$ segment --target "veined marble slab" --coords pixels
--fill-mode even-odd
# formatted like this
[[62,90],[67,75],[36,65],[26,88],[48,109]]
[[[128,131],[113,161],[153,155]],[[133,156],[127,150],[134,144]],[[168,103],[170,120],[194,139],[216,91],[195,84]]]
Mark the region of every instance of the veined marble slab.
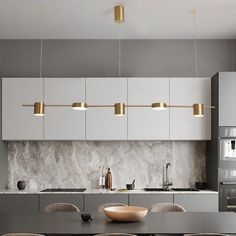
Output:
[[19,142],[8,142],[9,176],[8,189],[16,189],[16,184],[18,180],[26,180],[28,190],[33,190],[49,188],[75,188],[84,187],[88,189],[94,189],[98,188],[98,180],[100,173],[99,166],[111,167],[113,179],[113,187],[118,188],[124,188],[127,183],[131,183],[133,179],[136,179],[136,188],[151,187],[158,187],[162,186],[163,180],[163,173],[166,162],[171,162],[172,168],[172,178],[173,186],[178,187],[194,187],[195,181],[205,181],[205,161],[206,157],[205,142],[183,141],[162,141],[79,141],[23,141]]

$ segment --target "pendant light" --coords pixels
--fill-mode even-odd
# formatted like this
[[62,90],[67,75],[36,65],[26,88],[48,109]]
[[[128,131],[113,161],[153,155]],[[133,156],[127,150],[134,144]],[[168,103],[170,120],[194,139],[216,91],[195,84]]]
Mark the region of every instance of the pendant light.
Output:
[[152,109],[155,110],[166,110],[167,108],[167,104],[163,102],[159,102],[155,103],[152,103]]
[[[196,29],[196,9],[192,9],[191,11],[193,16],[193,31],[194,47],[194,54],[195,70],[195,76],[197,79],[198,75],[198,65],[197,50],[197,46]],[[195,103],[197,104],[193,104],[193,113],[194,117],[203,117],[204,115],[204,105],[199,103]]]
[[43,102],[35,102],[34,105],[34,114],[35,116],[39,116],[40,117],[45,115],[45,109],[44,111],[45,107],[45,106]]
[[[41,22],[40,39],[40,69],[39,73],[41,79],[42,77],[42,66],[43,50],[43,18],[45,7],[43,6],[41,6],[40,13],[41,18]],[[45,106],[44,102],[35,102],[34,105],[34,115],[39,117],[43,117],[45,114]],[[43,79],[43,101],[44,99],[44,77]]]
[[87,110],[87,103],[81,102],[74,102],[72,105],[72,109],[77,110]]
[[193,104],[193,115],[196,117],[203,117],[204,115],[204,104],[196,103],[198,104]]
[[[114,17],[115,23],[122,24],[124,21],[124,6],[122,5],[118,5],[114,7]],[[114,112],[115,116],[124,116],[125,114],[125,104],[123,103],[115,103],[114,106]],[[120,79],[121,73],[121,47],[120,30],[120,24],[119,26],[119,31],[118,36],[119,34],[118,41],[118,46],[119,44],[118,53],[119,57],[118,68],[119,72],[118,70],[119,77]]]
[[115,103],[114,105],[115,111],[115,115],[118,116],[124,116],[125,114],[125,104],[123,103]]
[[[185,108],[189,109],[193,109],[193,113],[194,117],[204,117],[204,110],[209,108],[210,109],[215,107],[213,106],[207,106],[201,103],[196,103],[192,105],[169,105],[163,101],[153,102],[152,104],[142,105],[135,104],[131,105],[125,105],[125,103],[119,102],[112,105],[111,104],[105,105],[98,105],[88,104],[84,102],[74,102],[71,104],[64,105],[58,104],[44,104],[44,102],[38,101],[33,104],[21,105],[27,107],[34,107],[34,116],[45,116],[45,107],[69,107],[75,110],[80,111],[84,111],[91,108],[114,108],[114,116],[124,116],[126,107],[129,108],[149,108],[153,110],[160,111],[166,110],[168,108],[184,109]],[[195,72],[195,77],[198,78],[197,51],[196,27],[196,9],[191,10],[193,17],[193,26],[194,50]],[[119,24],[123,23],[125,19],[125,12],[124,6],[120,5],[114,6],[114,21]],[[41,26],[40,49],[40,78],[42,78],[42,74],[43,42],[43,19],[44,7],[41,7]],[[118,37],[119,47],[118,51],[119,57],[119,79],[121,75],[121,46],[120,31],[119,27],[119,39]],[[44,77],[43,79],[43,101],[44,99]]]

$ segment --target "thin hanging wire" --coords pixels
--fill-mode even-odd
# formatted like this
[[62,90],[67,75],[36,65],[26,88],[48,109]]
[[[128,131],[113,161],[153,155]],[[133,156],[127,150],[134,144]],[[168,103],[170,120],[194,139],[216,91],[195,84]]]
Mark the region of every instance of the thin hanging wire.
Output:
[[198,65],[197,61],[198,63],[197,50],[197,35],[196,20],[196,9],[192,9],[192,12],[191,10],[193,17],[193,31],[194,47],[194,53],[195,69],[195,77],[198,77]]
[[40,79],[42,76],[42,66],[43,60],[42,62],[43,54],[43,35],[44,19],[44,12],[45,8],[42,4],[41,6],[40,11],[41,22],[40,31],[40,71],[39,75],[40,73]]
[[118,69],[118,75],[120,79],[121,76],[121,45],[120,30],[120,25],[122,24],[118,24],[118,61],[119,59],[118,64],[119,64]]

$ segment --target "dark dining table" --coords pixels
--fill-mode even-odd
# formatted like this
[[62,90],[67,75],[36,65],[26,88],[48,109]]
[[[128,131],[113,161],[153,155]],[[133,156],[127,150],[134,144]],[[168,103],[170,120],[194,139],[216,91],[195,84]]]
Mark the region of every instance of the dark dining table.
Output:
[[157,233],[166,234],[175,234],[198,233],[204,232],[211,233],[215,232],[220,233],[232,234],[236,233],[236,214],[231,212],[209,213],[201,212],[203,213],[186,213],[182,212],[174,213],[149,213],[141,222],[125,223],[114,222],[110,220],[102,213],[91,213],[93,220],[90,222],[82,222],[80,215],[80,213],[42,213],[0,213],[0,234],[18,232],[33,233],[31,232],[52,235],[66,235],[70,234],[79,235],[83,234],[87,235],[103,233],[122,233],[145,234],[153,234]]

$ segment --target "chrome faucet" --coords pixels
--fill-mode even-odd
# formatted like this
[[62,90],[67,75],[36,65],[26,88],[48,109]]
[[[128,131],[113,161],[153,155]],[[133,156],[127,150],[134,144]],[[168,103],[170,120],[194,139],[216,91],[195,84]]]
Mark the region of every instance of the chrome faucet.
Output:
[[165,168],[165,178],[162,179],[164,179],[163,184],[163,188],[167,189],[165,190],[170,190],[170,186],[172,186],[172,184],[170,176],[171,172],[170,171],[171,165],[170,163],[166,163]]

